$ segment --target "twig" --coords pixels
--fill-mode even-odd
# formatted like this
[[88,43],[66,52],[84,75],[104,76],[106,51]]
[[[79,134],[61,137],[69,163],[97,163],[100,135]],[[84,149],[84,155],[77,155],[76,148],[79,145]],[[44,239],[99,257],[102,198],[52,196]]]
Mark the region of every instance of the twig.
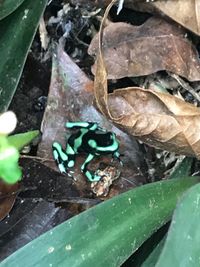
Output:
[[187,91],[200,103],[200,97],[198,93],[186,82],[180,77],[178,75],[171,73],[168,72],[168,74],[172,77]]

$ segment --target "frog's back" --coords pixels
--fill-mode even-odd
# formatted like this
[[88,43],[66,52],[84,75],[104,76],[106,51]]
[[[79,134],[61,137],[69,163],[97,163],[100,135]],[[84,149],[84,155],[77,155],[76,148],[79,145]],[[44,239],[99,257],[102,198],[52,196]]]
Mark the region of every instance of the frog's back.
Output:
[[[98,149],[100,146],[102,149],[111,145],[113,141],[111,136],[113,135],[109,132],[104,132],[100,131],[98,132],[94,132],[90,131],[83,137],[82,144],[78,151],[81,152],[97,154],[95,153],[100,151]],[[91,146],[90,144],[92,140],[94,145],[94,143],[97,145],[93,146],[95,145]],[[100,154],[104,154],[102,150]]]

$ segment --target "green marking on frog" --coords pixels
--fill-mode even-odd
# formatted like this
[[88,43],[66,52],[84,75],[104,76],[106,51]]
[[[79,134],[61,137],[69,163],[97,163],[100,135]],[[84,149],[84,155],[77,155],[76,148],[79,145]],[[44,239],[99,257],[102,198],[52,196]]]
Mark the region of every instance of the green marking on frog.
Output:
[[94,157],[97,157],[101,155],[105,155],[112,154],[113,158],[118,159],[121,164],[120,155],[118,151],[119,147],[119,143],[116,138],[115,134],[111,132],[107,132],[104,128],[99,127],[97,123],[89,122],[67,122],[66,127],[70,129],[76,129],[77,131],[69,137],[66,147],[66,150],[64,151],[60,144],[55,141],[52,146],[53,152],[53,156],[56,162],[61,173],[65,173],[70,174],[68,169],[74,167],[75,163],[75,157],[80,153],[84,153],[88,155],[81,167],[81,171],[84,173],[88,180],[92,182],[94,181],[98,181],[102,178],[96,175],[88,169],[88,164],[92,161]]
[[68,167],[69,168],[74,167],[74,163],[76,163],[72,160],[70,160],[67,165]]
[[66,154],[68,155],[72,154],[71,155],[75,154],[75,152],[72,147],[68,144],[67,145],[66,150]]

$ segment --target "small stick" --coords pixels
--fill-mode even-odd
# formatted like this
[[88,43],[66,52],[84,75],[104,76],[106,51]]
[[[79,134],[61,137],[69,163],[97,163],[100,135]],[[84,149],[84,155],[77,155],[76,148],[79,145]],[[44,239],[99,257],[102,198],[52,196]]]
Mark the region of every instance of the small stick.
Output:
[[200,97],[198,93],[186,82],[180,77],[178,75],[171,73],[168,72],[168,74],[172,77],[187,91],[200,103]]

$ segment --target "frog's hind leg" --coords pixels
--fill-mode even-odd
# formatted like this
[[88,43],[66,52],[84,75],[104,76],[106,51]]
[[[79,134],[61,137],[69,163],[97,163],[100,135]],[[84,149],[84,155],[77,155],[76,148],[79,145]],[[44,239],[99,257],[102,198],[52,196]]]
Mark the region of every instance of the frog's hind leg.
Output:
[[89,154],[86,159],[82,166],[81,165],[81,170],[86,176],[90,182],[98,181],[102,178],[101,177],[96,175],[90,171],[89,171],[87,167],[88,167],[88,165],[94,157],[94,155],[93,154]]

